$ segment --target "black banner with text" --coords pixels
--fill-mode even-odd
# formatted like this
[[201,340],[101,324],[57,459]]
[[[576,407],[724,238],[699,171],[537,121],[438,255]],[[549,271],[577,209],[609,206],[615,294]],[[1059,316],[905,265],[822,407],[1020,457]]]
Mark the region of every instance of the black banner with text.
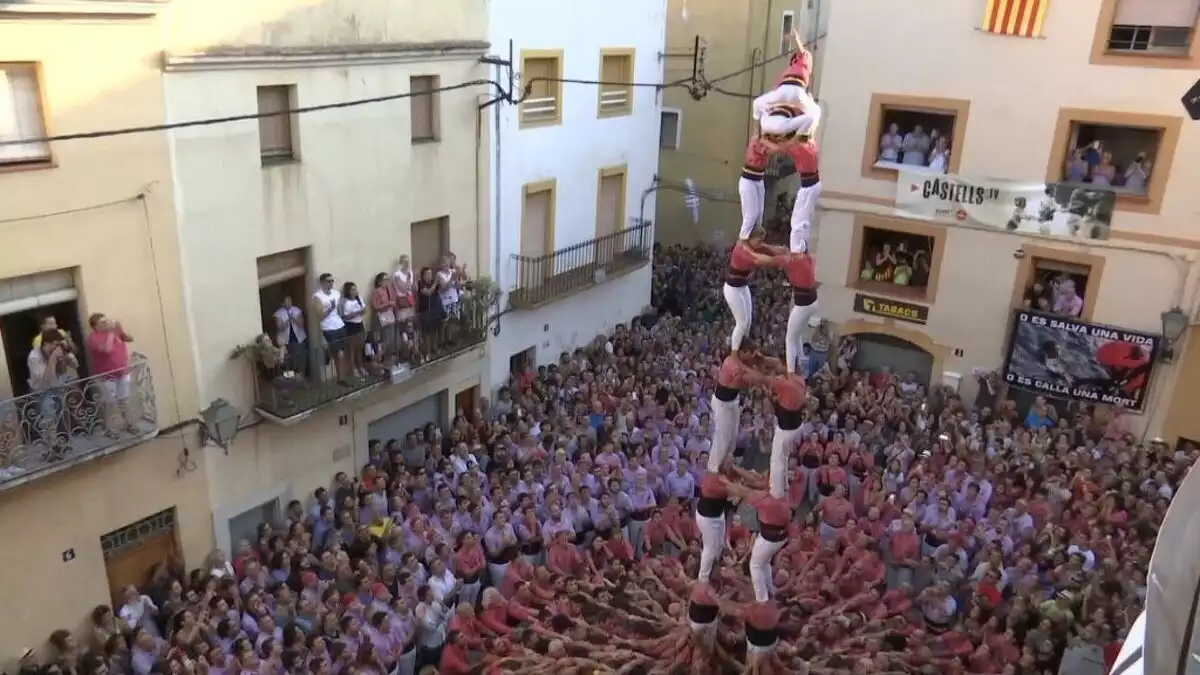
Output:
[[1005,381],[1010,385],[1058,398],[1108,404],[1121,404],[1131,410],[1140,411],[1143,407],[1160,341],[1160,336],[1103,325],[1087,323],[1067,317],[1025,310],[1015,312],[1011,345],[1004,372]]

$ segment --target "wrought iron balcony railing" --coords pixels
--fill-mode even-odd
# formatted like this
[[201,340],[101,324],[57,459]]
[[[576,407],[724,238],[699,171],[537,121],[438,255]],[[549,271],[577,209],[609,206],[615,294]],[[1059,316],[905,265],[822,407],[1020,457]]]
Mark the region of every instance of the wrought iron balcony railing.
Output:
[[494,318],[495,297],[480,302],[468,296],[457,305],[440,314],[427,313],[389,326],[383,326],[327,344],[319,337],[302,345],[290,345],[282,349],[261,341],[235,352],[251,361],[255,375],[255,408],[275,423],[286,424],[298,421],[322,406],[357,396],[388,384],[406,380],[421,368],[447,359],[486,342],[486,332]]
[[131,365],[124,370],[75,380],[16,398],[0,402],[0,490],[8,489],[83,461],[122,450],[154,437],[159,432],[154,387],[149,362],[143,355],[135,353],[131,355]]
[[649,263],[653,244],[650,223],[644,222],[615,233],[603,236],[537,257],[514,255],[517,266],[517,287],[509,293],[510,306],[520,309],[536,307],[577,291],[604,283],[608,277],[634,270]]

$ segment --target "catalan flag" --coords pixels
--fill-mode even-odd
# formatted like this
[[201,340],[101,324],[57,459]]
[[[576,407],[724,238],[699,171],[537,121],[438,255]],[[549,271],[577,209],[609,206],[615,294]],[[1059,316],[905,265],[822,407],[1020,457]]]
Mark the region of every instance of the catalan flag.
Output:
[[1050,0],[986,0],[986,8],[982,28],[985,32],[1022,37],[1041,37],[1045,16]]

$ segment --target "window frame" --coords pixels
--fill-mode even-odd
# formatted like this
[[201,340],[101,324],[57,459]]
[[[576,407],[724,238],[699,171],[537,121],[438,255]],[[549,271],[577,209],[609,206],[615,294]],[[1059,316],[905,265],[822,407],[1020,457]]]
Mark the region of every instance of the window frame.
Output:
[[1039,262],[1063,265],[1066,268],[1086,268],[1088,281],[1084,296],[1084,307],[1078,319],[1084,322],[1091,322],[1097,301],[1106,259],[1102,256],[1052,247],[1026,244],[1019,248],[1023,255],[1014,278],[1014,283],[1010,305],[1013,310],[1022,309],[1022,300],[1038,269]]
[[563,96],[564,89],[562,80],[564,69],[564,49],[523,49],[520,54],[521,74],[521,92],[523,96],[525,87],[528,84],[523,75],[528,71],[527,62],[532,59],[553,59],[556,65],[556,72],[554,77],[559,81],[553,82],[556,105],[554,116],[540,119],[527,119],[525,102],[521,103],[518,110],[518,129],[560,125],[562,121],[564,101]]
[[[259,118],[258,147],[261,166],[265,168],[297,162],[300,160],[297,123],[298,117],[294,112],[287,115],[279,115],[280,119],[286,117],[288,128],[288,154],[265,154],[262,131],[263,118]],[[275,83],[256,85],[256,104],[257,112],[262,113],[261,106],[257,105],[258,94],[264,89],[279,90],[285,91],[287,99],[286,110],[295,110],[298,106],[298,91],[296,85],[292,83]]]
[[[660,139],[659,150],[668,150],[677,151],[681,148],[682,132],[682,109],[663,105],[660,109]],[[674,142],[671,147],[663,147],[662,143],[661,124],[661,116],[664,114],[671,114],[675,115],[676,123]]]
[[597,173],[597,184],[594,237],[597,239],[604,235],[600,234],[600,220],[601,206],[603,195],[602,188],[605,178],[621,177],[621,189],[617,215],[618,221],[614,230],[611,234],[617,234],[629,228],[625,215],[628,204],[628,164],[613,166],[600,168]]
[[545,192],[549,192],[548,221],[547,231],[544,235],[543,242],[545,249],[544,257],[554,256],[555,250],[555,242],[557,194],[557,179],[544,180],[527,183],[522,186],[521,219],[522,228],[519,234],[518,249],[518,255],[523,257],[521,239],[524,235],[523,228],[528,196]]
[[898,178],[898,170],[876,166],[878,145],[883,131],[885,111],[890,108],[919,113],[954,116],[954,130],[951,140],[951,152],[948,173],[955,174],[959,172],[969,119],[970,100],[933,97],[926,97],[881,93],[872,93],[862,157],[861,176],[868,179],[895,182]]
[[1119,0],[1101,0],[1093,40],[1090,61],[1091,65],[1121,66],[1143,68],[1182,69],[1200,69],[1200,20],[1192,27],[1191,42],[1186,53],[1173,54],[1148,50],[1143,51],[1131,50],[1110,50],[1108,44],[1115,19]]
[[1155,130],[1161,133],[1160,143],[1155,153],[1151,174],[1145,195],[1116,192],[1114,211],[1158,215],[1161,210],[1183,124],[1183,117],[1176,116],[1075,108],[1060,108],[1047,165],[1046,182],[1061,182],[1063,177],[1068,145],[1073,125],[1082,124]]
[[[796,29],[796,11],[788,10],[782,12],[781,17],[778,54],[782,55],[791,51],[791,30]],[[790,17],[791,22],[791,26],[785,29],[786,23]]]
[[[411,86],[416,79],[427,78],[431,81],[430,93],[410,96],[410,144],[417,145],[436,143],[441,140],[440,115],[440,98],[438,90],[440,86],[440,76],[436,74],[410,75],[410,91],[414,90]],[[415,118],[412,110],[422,98],[427,98],[429,107],[429,114],[431,135],[427,137],[418,137],[413,134],[413,122]]]
[[[598,85],[597,90],[597,118],[606,118],[627,116],[632,114],[634,104],[635,88],[630,84],[619,88],[610,86],[609,91],[625,90],[626,100],[622,106],[605,108],[603,104],[603,96],[605,92],[605,85]],[[636,48],[602,48],[600,52],[598,81],[605,81],[604,67],[606,57],[627,59],[628,71],[627,81],[631,83],[635,81],[634,75],[636,67]]]
[[[940,278],[940,268],[944,258],[946,243],[946,227],[939,225],[885,216],[858,213],[854,215],[854,229],[851,246],[850,263],[847,272],[846,288],[875,296],[880,296],[902,301],[929,304],[935,304]],[[864,254],[863,247],[867,228],[932,238],[933,244],[930,260],[930,270],[928,283],[919,293],[915,287],[900,287],[893,284],[863,281],[861,277]],[[906,289],[899,292],[895,289]]]
[[[36,91],[38,111],[43,137],[53,137],[51,127],[46,94],[44,70],[41,62],[33,61],[0,61],[0,68],[13,67],[31,68],[33,72],[34,84]],[[8,162],[0,161],[0,174],[56,168],[58,165],[51,142],[47,142],[45,157],[40,159]]]

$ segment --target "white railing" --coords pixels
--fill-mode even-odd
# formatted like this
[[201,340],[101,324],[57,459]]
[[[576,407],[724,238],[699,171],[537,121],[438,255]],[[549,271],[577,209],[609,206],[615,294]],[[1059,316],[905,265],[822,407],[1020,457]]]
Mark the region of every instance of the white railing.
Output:
[[558,100],[554,97],[546,97],[544,98],[531,98],[526,100],[522,104],[521,114],[523,121],[541,121],[555,119],[558,109]]
[[613,89],[600,92],[600,104],[601,110],[608,111],[617,111],[626,108],[630,99],[630,93],[625,89]]

